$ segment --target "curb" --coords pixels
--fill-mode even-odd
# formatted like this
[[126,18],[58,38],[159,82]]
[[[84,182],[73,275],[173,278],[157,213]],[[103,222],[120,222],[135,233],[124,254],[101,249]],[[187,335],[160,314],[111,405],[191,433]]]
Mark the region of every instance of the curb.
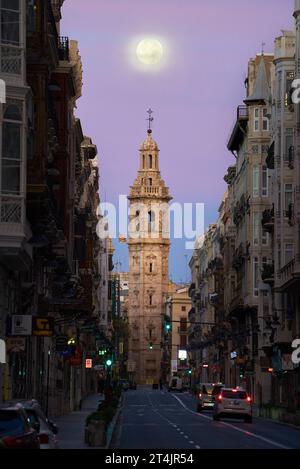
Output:
[[122,395],[116,413],[113,418],[111,422],[108,426],[106,436],[106,444],[105,449],[109,449],[115,429],[116,428],[119,417],[123,404],[123,393]]

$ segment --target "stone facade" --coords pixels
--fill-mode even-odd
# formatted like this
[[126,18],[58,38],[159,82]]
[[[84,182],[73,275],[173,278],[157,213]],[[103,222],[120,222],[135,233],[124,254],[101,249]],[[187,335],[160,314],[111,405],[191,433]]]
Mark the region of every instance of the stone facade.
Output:
[[148,135],[140,149],[140,166],[136,180],[130,190],[129,198],[130,204],[130,223],[128,244],[129,250],[129,305],[128,309],[129,331],[129,361],[133,363],[134,378],[138,384],[153,384],[158,383],[161,375],[161,346],[163,309],[168,290],[168,280],[169,276],[168,267],[170,241],[169,237],[168,214],[168,204],[171,198],[159,171],[159,149],[149,130]]

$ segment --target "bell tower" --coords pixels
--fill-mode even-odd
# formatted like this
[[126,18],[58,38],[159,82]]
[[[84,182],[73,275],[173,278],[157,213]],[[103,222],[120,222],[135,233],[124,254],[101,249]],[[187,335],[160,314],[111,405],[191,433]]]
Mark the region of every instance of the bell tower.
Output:
[[168,268],[170,243],[169,224],[169,203],[171,199],[168,188],[161,177],[159,166],[159,149],[157,143],[153,140],[151,125],[153,121],[151,108],[149,112],[149,125],[146,138],[139,150],[140,157],[138,175],[130,189],[128,198],[130,203],[128,244],[129,252],[129,296],[128,317],[130,334],[129,339],[129,371],[132,375],[131,377],[139,384],[153,384],[158,383],[161,376],[161,350],[163,311],[164,302],[167,296],[169,276]]

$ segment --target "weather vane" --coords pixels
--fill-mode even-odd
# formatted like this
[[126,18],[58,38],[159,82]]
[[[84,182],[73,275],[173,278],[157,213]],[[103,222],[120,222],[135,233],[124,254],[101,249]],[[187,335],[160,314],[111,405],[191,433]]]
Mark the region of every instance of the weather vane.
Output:
[[153,122],[154,118],[152,116],[153,112],[151,108],[150,107],[147,111],[147,112],[149,115],[149,116],[146,120],[150,121],[149,122],[148,133],[152,133],[151,124]]

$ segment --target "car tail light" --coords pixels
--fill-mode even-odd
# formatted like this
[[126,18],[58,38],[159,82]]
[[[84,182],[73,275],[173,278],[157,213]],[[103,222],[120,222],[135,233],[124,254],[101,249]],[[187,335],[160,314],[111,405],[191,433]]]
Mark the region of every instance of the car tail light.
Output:
[[217,399],[219,400],[217,401],[222,401],[223,397],[222,394],[219,394]]
[[200,394],[199,392],[199,398],[203,397],[202,396],[201,392]]
[[48,444],[49,442],[49,435],[45,434],[39,434],[38,437],[41,445],[42,444]]
[[233,389],[232,392],[236,393],[237,391],[237,389]]
[[252,400],[250,396],[247,396],[246,400],[247,398],[247,402],[251,402]]
[[2,440],[7,447],[15,447],[20,445],[21,443],[22,445],[22,440],[18,439],[20,438],[10,437],[4,437]]

